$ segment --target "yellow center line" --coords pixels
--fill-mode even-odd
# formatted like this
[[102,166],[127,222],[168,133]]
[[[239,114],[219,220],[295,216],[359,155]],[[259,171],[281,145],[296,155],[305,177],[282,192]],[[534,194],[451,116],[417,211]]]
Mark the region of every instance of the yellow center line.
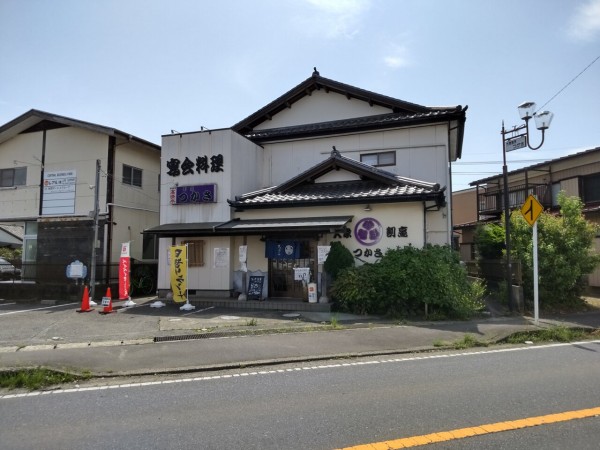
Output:
[[533,417],[511,421],[501,422],[439,432],[424,435],[408,437],[395,440],[372,443],[349,447],[344,448],[343,450],[390,450],[414,447],[435,443],[465,438],[473,436],[495,433],[514,430],[548,424],[598,416],[600,415],[600,407],[585,409]]

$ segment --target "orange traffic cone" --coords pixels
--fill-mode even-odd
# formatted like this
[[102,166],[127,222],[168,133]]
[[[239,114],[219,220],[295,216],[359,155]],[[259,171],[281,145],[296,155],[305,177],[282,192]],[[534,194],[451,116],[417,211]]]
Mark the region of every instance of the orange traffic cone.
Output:
[[89,291],[87,286],[85,286],[82,298],[81,309],[77,310],[77,312],[88,312],[93,310],[90,308],[89,295]]
[[106,294],[102,299],[103,310],[98,313],[104,314],[108,314],[114,312],[112,306],[112,298],[111,294],[110,287],[108,287],[106,293]]

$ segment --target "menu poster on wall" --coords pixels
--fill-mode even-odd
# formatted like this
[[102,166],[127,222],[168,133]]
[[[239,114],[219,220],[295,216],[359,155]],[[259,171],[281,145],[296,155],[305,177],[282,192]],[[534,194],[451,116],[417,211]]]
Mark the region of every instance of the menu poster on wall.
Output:
[[318,264],[324,264],[325,260],[326,260],[331,248],[330,246],[319,246],[317,247],[318,251]]
[[213,268],[225,268],[229,267],[229,248],[214,248],[214,261]]

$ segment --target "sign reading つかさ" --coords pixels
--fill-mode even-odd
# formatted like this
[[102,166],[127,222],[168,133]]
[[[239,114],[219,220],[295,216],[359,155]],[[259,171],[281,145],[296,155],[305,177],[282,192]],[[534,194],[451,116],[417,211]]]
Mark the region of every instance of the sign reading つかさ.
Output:
[[180,186],[171,187],[170,196],[170,202],[172,205],[187,204],[212,203],[216,203],[216,184],[206,184],[202,185]]

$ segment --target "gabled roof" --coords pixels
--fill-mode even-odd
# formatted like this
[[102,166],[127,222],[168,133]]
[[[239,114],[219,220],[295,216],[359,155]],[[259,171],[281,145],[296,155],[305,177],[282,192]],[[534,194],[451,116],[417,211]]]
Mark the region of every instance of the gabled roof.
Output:
[[[542,169],[547,166],[561,162],[572,160],[589,155],[597,152],[600,158],[600,147],[595,147],[597,148],[590,149],[554,159],[533,165],[507,172],[508,175],[515,175],[521,173]],[[470,182],[470,186],[485,184],[491,181],[495,181],[502,177],[502,173],[499,174]]]
[[66,117],[34,109],[32,109],[0,127],[0,144],[18,135],[18,134],[67,127],[75,127],[85,129],[115,137],[120,140],[128,141],[132,141],[151,148],[160,152],[160,146],[116,129],[92,123]]
[[374,130],[402,126],[416,125],[449,120],[464,119],[464,110],[439,110],[415,113],[409,113],[403,112],[377,115],[315,123],[284,127],[257,130],[246,133],[245,137],[258,144],[269,141],[287,139],[301,138],[311,136],[329,135],[334,133],[355,132],[366,130]]
[[[454,132],[456,141],[454,150],[457,158],[461,156],[467,106],[430,107],[408,102],[373,92],[320,76],[315,67],[313,75],[284,94],[233,126],[233,130],[258,144],[268,141],[297,138],[347,132],[359,132],[363,131],[450,121],[457,121]],[[390,113],[317,123],[277,128],[254,130],[257,126],[269,120],[278,113],[289,108],[295,103],[307,96],[311,95],[316,90],[323,90],[327,92],[334,92],[345,96],[349,99],[357,99],[373,105],[389,108]]]
[[[445,188],[440,188],[439,184],[416,180],[400,176],[343,156],[334,148],[329,158],[287,181],[280,185],[241,195],[227,202],[232,206],[240,209],[253,208],[267,208],[297,206],[338,204],[343,203],[350,204],[363,203],[371,201],[379,203],[392,202],[434,200],[438,202],[443,202]],[[361,180],[356,180],[320,183],[315,183],[315,180],[332,171],[336,171],[341,169],[346,170],[359,176]]]

